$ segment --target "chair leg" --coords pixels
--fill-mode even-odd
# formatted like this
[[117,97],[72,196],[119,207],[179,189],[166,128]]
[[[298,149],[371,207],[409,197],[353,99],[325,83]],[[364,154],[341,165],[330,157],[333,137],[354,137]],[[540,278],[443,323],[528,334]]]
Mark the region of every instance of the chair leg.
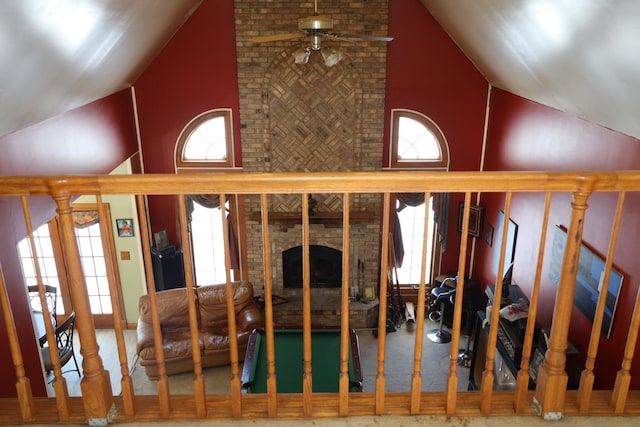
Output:
[[458,357],[457,362],[458,366],[466,367],[470,367],[472,358],[472,352],[470,351],[470,347],[471,335],[467,335],[467,341],[465,349],[459,349]]
[[452,338],[451,334],[443,329],[444,312],[445,304],[444,302],[441,303],[440,312],[441,312],[440,317],[439,328],[431,330],[427,333],[427,338],[433,342],[438,343],[449,343]]
[[81,376],[81,375],[77,361],[75,355],[75,353],[72,353],[72,356],[75,366],[76,369],[75,369],[79,376],[80,378]]

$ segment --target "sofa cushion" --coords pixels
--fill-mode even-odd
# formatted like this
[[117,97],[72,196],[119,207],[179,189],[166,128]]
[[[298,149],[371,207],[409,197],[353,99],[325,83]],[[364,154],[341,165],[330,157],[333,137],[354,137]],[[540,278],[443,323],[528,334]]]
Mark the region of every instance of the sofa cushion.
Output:
[[[192,351],[191,336],[189,330],[187,329],[167,331],[163,328],[162,334],[163,340],[163,350],[165,362],[169,363],[175,360],[188,359],[192,358]],[[156,358],[155,346],[151,345],[140,350],[139,355],[141,362],[144,360],[155,360]],[[199,337],[199,347],[198,351],[201,352],[203,345],[202,337]]]
[[[159,318],[163,334],[176,330],[189,329],[189,324],[187,290],[185,287],[161,291],[156,293],[156,299]],[[149,295],[144,295],[140,297],[138,305],[140,317],[140,320],[152,324],[152,318],[151,305]]]
[[[198,295],[198,303],[200,315],[200,327],[202,331],[209,333],[216,333],[228,335],[227,309],[226,300],[226,285],[216,285],[202,286],[197,289]],[[253,287],[250,282],[232,282],[235,312],[236,316],[243,310],[250,305],[255,305],[253,298]]]

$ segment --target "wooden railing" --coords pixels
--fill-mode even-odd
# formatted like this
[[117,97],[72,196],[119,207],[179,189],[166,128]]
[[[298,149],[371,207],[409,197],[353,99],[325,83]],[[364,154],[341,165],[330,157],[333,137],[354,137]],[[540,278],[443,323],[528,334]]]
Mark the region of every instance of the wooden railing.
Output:
[[[404,173],[360,173],[158,175],[74,177],[0,177],[0,195],[21,201],[27,231],[33,233],[28,204],[30,196],[47,196],[55,200],[62,231],[66,270],[69,278],[83,360],[82,397],[70,397],[60,367],[55,365],[54,398],[33,397],[23,364],[24,356],[19,344],[5,281],[0,274],[0,295],[16,378],[17,398],[0,399],[1,423],[53,423],[185,419],[286,418],[379,415],[446,415],[469,416],[504,415],[543,416],[549,420],[564,415],[639,415],[639,394],[629,390],[632,363],[640,320],[636,303],[623,360],[611,361],[621,367],[613,390],[594,390],[594,361],[598,352],[598,340],[605,302],[598,305],[586,363],[578,391],[568,391],[564,363],[577,271],[577,263],[588,197],[594,192],[618,192],[619,200],[612,237],[614,247],[626,192],[640,192],[640,172],[574,173],[516,172],[465,172]],[[380,274],[377,363],[375,392],[348,393],[347,359],[349,316],[342,316],[340,388],[337,393],[312,393],[310,294],[308,265],[304,269],[304,385],[302,394],[277,394],[273,372],[273,309],[267,200],[270,194],[300,195],[302,203],[303,245],[308,255],[309,235],[308,194],[341,194],[343,199],[343,247],[349,248],[350,198],[358,193],[378,193],[385,202],[381,228],[381,271],[387,271],[390,194],[423,192],[427,198],[436,193],[464,193],[465,205],[457,274],[463,278],[468,270],[468,222],[473,193],[504,193],[505,230],[514,193],[535,192],[546,194],[536,272],[530,297],[530,312],[515,391],[494,391],[494,364],[499,318],[499,310],[492,310],[486,364],[479,392],[458,392],[459,377],[456,360],[460,341],[463,298],[456,298],[453,317],[451,349],[446,390],[435,392],[421,390],[421,365],[425,311],[425,299],[418,298],[413,373],[409,391],[386,393],[385,360],[388,275]],[[269,370],[267,394],[241,394],[238,347],[235,330],[228,256],[227,261],[227,299],[231,344],[231,390],[230,394],[206,394],[202,366],[197,351],[194,356],[194,395],[171,395],[163,363],[162,351],[158,352],[159,369],[158,396],[136,396],[129,372],[121,322],[116,318],[117,349],[121,366],[121,394],[114,397],[99,352],[71,217],[71,200],[78,195],[96,195],[100,206],[102,196],[116,194],[135,195],[139,212],[145,212],[145,195],[220,194],[223,202],[228,195],[254,195],[260,199],[263,235],[265,311]],[[573,201],[565,207],[571,218],[556,299],[548,349],[534,391],[528,391],[530,362],[551,196],[559,192],[571,194]],[[154,319],[156,347],[160,351],[162,339],[155,302],[153,279],[147,281]],[[345,268],[341,296],[341,313],[349,313],[349,271]],[[150,259],[150,238],[145,217],[141,216],[141,238],[146,259]],[[189,311],[194,339],[197,346],[195,306],[190,300]],[[191,272],[187,268],[186,285],[190,290],[195,285]],[[423,295],[428,284],[423,273],[418,295]],[[494,300],[502,298],[499,277],[495,287]],[[349,265],[349,250],[343,250],[343,265]],[[49,323],[46,335],[52,343],[54,330]],[[185,247],[185,265],[191,264],[191,253]],[[503,270],[505,254],[502,248],[498,272]],[[605,278],[611,269],[611,257],[607,258]],[[458,295],[463,295],[463,280],[458,281]],[[147,262],[146,275],[153,278],[153,271]],[[178,197],[180,207],[184,208],[184,197]],[[53,352],[53,362],[58,364],[58,355]],[[187,241],[184,227],[181,236]]]

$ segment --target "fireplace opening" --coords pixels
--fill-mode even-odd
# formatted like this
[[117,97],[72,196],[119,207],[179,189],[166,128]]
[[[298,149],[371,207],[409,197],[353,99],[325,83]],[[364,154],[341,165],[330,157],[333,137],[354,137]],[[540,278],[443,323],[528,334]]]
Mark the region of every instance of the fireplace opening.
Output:
[[[341,287],[342,277],[342,251],[330,247],[319,245],[309,245],[310,269],[310,284],[312,288],[337,288]],[[303,269],[302,264],[303,254],[303,250],[302,246],[297,246],[288,249],[282,252],[283,270],[283,288],[302,288],[303,280]]]

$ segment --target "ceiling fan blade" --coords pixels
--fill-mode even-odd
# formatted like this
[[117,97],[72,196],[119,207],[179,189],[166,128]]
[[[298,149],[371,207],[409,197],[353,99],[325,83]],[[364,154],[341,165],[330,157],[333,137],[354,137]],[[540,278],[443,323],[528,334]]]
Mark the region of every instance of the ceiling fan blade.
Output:
[[278,34],[263,36],[254,37],[249,39],[250,42],[256,43],[260,43],[276,41],[291,40],[307,36],[302,32],[296,32],[294,33],[288,33]]
[[336,39],[342,39],[346,40],[348,39],[355,40],[378,41],[389,42],[393,40],[393,37],[385,36],[378,36],[358,34],[333,33],[332,33],[327,33],[326,36]]

